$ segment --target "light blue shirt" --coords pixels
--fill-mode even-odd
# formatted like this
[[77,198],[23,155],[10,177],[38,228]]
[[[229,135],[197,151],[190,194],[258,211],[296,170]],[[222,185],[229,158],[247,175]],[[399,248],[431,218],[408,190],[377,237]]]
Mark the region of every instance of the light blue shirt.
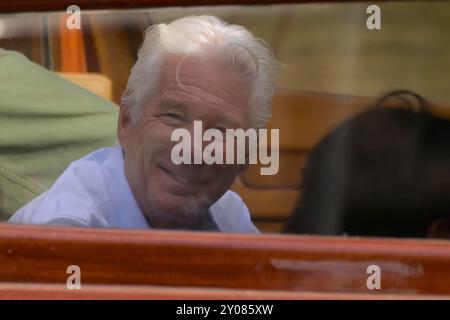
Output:
[[[17,211],[9,220],[12,223],[61,225],[67,226],[106,228],[116,228],[149,229],[150,227],[136,202],[124,173],[124,161],[121,147],[100,149],[72,163],[56,181],[50,189]],[[238,195],[231,191],[227,191],[222,197],[209,208],[209,214],[220,232],[259,233],[251,221],[249,212],[246,206]]]

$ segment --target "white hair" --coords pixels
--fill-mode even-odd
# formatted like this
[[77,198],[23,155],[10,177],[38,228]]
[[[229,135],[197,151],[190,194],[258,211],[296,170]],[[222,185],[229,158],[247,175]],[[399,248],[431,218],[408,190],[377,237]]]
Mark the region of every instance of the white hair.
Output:
[[227,24],[216,17],[203,15],[204,16],[190,16],[179,19],[167,24],[163,23],[151,26],[146,30],[144,41],[138,53],[138,59],[131,71],[126,90],[123,94],[121,101],[122,105],[128,108],[128,112],[133,121],[137,121],[141,115],[143,107],[150,97],[158,92],[162,64],[164,55],[170,53],[185,58],[190,56],[207,55],[216,55],[220,57],[219,61],[223,61],[236,68],[245,77],[251,81],[251,91],[249,100],[250,116],[249,123],[251,127],[261,128],[266,127],[272,112],[272,100],[275,75],[280,64],[274,59],[272,51],[262,40],[255,37],[247,30],[240,26]]

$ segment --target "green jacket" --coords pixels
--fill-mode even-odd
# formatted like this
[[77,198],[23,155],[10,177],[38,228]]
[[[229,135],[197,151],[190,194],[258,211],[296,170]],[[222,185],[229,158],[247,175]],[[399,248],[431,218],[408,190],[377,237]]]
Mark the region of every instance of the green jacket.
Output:
[[30,61],[20,53],[0,49],[0,220],[6,220],[18,209],[38,195],[48,189],[55,180],[73,160],[80,158],[98,148],[115,145],[116,141],[117,106],[63,79],[54,73]]

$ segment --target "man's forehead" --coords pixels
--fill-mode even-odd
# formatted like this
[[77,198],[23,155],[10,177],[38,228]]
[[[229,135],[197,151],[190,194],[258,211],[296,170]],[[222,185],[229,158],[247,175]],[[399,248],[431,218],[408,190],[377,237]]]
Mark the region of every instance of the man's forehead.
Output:
[[218,57],[211,55],[203,55],[187,56],[183,57],[171,54],[168,54],[163,61],[162,69],[163,81],[172,81],[174,78],[182,83],[183,78],[194,78],[221,81],[221,77],[226,77],[235,82],[245,83],[247,82],[237,70],[234,70],[228,66]]
[[248,83],[244,81],[238,72],[227,70],[223,66],[216,58],[210,57],[202,57],[198,56],[185,58],[169,54],[165,59],[163,65],[161,95],[161,103],[168,107],[196,107],[194,102],[200,102],[198,93],[207,88],[207,96],[215,95],[217,99],[213,99],[220,104],[225,105],[224,115],[230,114],[224,117],[230,122],[233,122],[243,126],[247,119],[236,119],[240,117],[235,113],[241,113],[246,117],[250,88]]

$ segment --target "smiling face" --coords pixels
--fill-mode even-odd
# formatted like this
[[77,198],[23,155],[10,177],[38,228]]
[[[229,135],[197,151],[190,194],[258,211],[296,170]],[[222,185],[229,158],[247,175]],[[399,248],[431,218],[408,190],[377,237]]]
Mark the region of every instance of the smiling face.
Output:
[[166,60],[161,75],[159,92],[145,106],[139,120],[134,124],[128,115],[125,107],[121,106],[118,128],[118,138],[124,150],[126,177],[137,202],[152,228],[170,228],[195,229],[207,216],[207,209],[228,190],[243,167],[238,165],[174,164],[171,159],[172,148],[178,143],[171,141],[171,133],[178,128],[186,128],[194,138],[194,120],[202,121],[204,131],[210,128],[224,129],[247,128],[247,109],[250,91],[250,87],[238,72],[224,67],[214,59],[186,58],[179,69],[179,78],[182,87],[177,80],[176,73],[180,58],[169,56]]

